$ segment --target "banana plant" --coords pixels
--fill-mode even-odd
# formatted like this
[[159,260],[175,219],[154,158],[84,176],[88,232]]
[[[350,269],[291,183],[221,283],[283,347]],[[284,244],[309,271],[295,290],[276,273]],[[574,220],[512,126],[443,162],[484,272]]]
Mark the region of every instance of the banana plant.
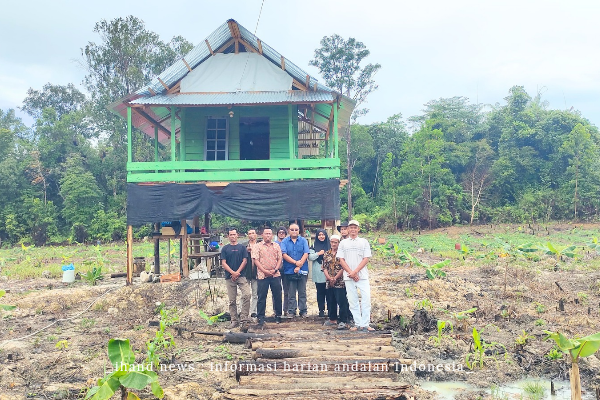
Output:
[[600,244],[597,237],[593,237],[591,243],[585,245],[589,248],[596,251],[596,252],[600,252]]
[[141,390],[150,385],[152,393],[159,398],[163,398],[164,394],[163,390],[159,383],[157,374],[149,368],[140,370],[135,363],[135,354],[131,349],[130,344],[128,339],[123,339],[115,338],[108,341],[108,355],[114,371],[104,378],[98,380],[98,385],[89,389],[86,395],[85,399],[98,400],[107,400],[113,397],[116,391],[121,389],[121,400],[139,400],[139,396],[129,389]]
[[549,335],[545,340],[551,339],[554,340],[560,350],[568,355],[571,361],[571,371],[570,375],[571,397],[572,400],[581,400],[581,387],[578,363],[580,358],[590,356],[596,353],[600,348],[600,332],[598,333],[580,338],[569,339],[559,332],[543,331]]
[[540,245],[539,250],[543,251],[547,255],[551,255],[556,257],[557,262],[560,261],[561,257],[564,256],[571,258],[575,258],[575,253],[576,245],[566,246],[562,247],[553,245],[549,242],[544,245]]
[[446,265],[450,264],[451,260],[447,259],[447,260],[442,261],[432,265],[428,265],[424,263],[420,262],[426,269],[426,275],[428,279],[432,280],[436,278],[441,278],[446,276],[446,273],[441,269]]

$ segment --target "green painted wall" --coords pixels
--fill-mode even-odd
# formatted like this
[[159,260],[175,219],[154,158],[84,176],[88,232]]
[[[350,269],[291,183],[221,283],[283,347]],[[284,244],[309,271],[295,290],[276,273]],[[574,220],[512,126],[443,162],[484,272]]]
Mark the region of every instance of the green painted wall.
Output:
[[[209,116],[217,118],[227,117],[229,124],[229,160],[239,160],[240,156],[239,139],[239,117],[269,117],[270,131],[270,159],[289,159],[288,122],[288,108],[286,104],[282,106],[234,107],[230,109],[223,107],[189,108],[184,108],[185,117],[183,119],[185,134],[185,140],[183,144],[187,161],[199,161],[204,160],[204,138],[206,127],[206,120]],[[298,123],[297,106],[294,105],[292,115],[295,139],[298,135]],[[233,118],[229,118],[229,110],[234,112]],[[297,149],[297,138],[295,141]]]

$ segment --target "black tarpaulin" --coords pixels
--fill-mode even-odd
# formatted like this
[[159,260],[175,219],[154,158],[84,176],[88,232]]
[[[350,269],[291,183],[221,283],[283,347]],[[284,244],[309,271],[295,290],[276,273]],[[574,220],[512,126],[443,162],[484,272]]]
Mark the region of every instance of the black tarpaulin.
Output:
[[219,191],[212,191],[203,184],[170,184],[146,185],[128,184],[127,223],[134,226],[155,222],[188,219],[210,212],[245,220],[284,220],[297,219],[310,220],[339,219],[339,180],[334,179],[295,181],[243,183],[231,183]]

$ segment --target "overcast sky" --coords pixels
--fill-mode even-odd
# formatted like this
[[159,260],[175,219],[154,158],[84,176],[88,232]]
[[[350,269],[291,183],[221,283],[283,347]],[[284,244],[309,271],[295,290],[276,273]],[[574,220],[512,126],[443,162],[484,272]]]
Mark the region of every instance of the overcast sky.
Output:
[[[577,109],[595,125],[600,126],[600,1],[505,0],[431,1],[370,0],[366,1],[312,1],[265,0],[256,35],[275,49],[321,81],[316,68],[307,66],[321,38],[336,33],[346,38],[351,36],[363,42],[371,52],[366,62],[380,63],[382,67],[375,78],[380,88],[371,94],[366,105],[372,111],[358,121],[365,123],[383,121],[396,112],[406,117],[419,114],[427,100],[464,95],[472,101],[487,104],[502,103],[512,85],[524,85],[531,97],[540,91],[553,109]],[[29,88],[40,89],[46,83],[65,85],[72,82],[80,89],[85,72],[80,65],[82,48],[89,42],[100,42],[100,37],[93,32],[95,22],[133,15],[143,20],[147,29],[158,33],[164,42],[179,34],[197,45],[227,19],[232,18],[254,33],[262,0],[226,1],[142,1],[106,0],[92,2],[31,0],[4,2],[0,17],[0,110],[19,107]]]

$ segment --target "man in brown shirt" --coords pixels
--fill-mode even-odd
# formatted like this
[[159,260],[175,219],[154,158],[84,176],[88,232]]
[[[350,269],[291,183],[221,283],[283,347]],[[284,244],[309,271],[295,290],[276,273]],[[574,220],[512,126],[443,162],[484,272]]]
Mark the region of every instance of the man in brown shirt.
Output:
[[269,288],[270,286],[273,302],[273,307],[276,313],[276,321],[278,324],[281,320],[282,300],[282,291],[280,269],[282,262],[282,253],[279,244],[272,242],[273,235],[271,228],[265,228],[262,235],[263,241],[253,247],[252,258],[257,268],[258,297],[257,308],[257,315],[259,327],[264,324],[266,305],[266,300]]

